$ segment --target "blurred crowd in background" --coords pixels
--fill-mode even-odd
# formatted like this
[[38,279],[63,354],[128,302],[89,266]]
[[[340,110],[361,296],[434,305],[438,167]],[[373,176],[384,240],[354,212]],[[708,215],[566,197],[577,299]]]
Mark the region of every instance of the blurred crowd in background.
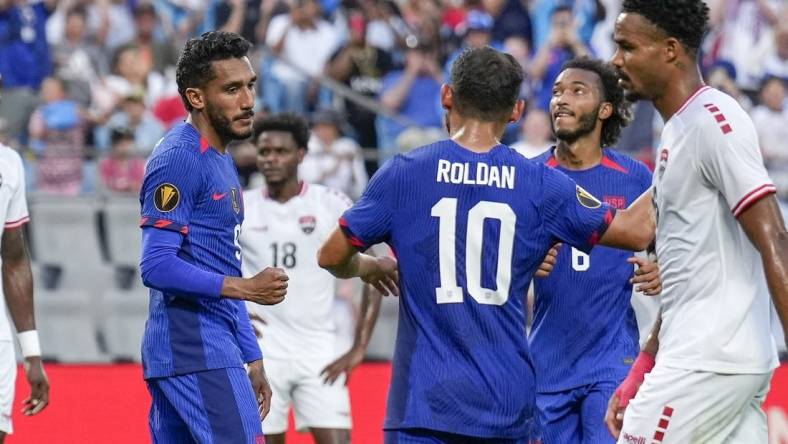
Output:
[[[39,0],[0,0],[0,73],[3,85],[0,106],[0,141],[20,151],[26,163],[29,190],[49,194],[137,193],[144,173],[145,160],[167,129],[187,116],[175,83],[175,63],[186,39],[214,29],[237,32],[255,44],[251,60],[259,75],[257,114],[292,111],[309,118],[313,132],[301,173],[302,179],[335,187],[356,199],[377,167],[392,155],[445,137],[438,95],[441,84],[448,81],[451,63],[465,47],[489,45],[514,55],[528,75],[520,93],[527,103],[525,118],[509,127],[504,142],[531,158],[552,145],[548,108],[552,85],[561,65],[572,57],[587,56],[609,59],[615,49],[611,36],[621,0]],[[788,115],[786,93],[788,74],[788,0],[709,0],[712,28],[701,50],[702,69],[707,83],[732,95],[750,113],[758,131],[763,157],[783,199],[788,199]],[[649,103],[635,103],[634,119],[615,148],[652,165],[662,120]],[[256,167],[256,150],[253,139],[231,145],[244,186],[263,183]]]

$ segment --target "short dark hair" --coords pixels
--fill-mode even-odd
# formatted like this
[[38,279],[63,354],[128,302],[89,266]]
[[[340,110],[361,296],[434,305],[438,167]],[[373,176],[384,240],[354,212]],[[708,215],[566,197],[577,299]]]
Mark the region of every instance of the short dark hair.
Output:
[[487,46],[478,48],[471,48],[464,50],[453,64],[451,75],[451,84],[454,95],[454,102],[458,112],[464,116],[489,121],[497,121],[507,119],[517,101],[524,76],[521,66],[511,55],[500,52]]
[[251,45],[247,40],[235,33],[219,31],[211,31],[203,34],[199,37],[188,40],[184,47],[176,67],[176,81],[179,93],[187,110],[192,111],[192,107],[186,97],[186,89],[191,88],[201,88],[216,77],[212,67],[212,62],[234,58],[241,58],[247,55]]
[[286,113],[288,112],[267,116],[255,122],[254,129],[254,143],[256,144],[259,137],[263,132],[270,131],[276,131],[287,132],[291,134],[298,148],[303,148],[307,150],[310,132],[308,123],[306,119],[293,113]]
[[703,0],[624,0],[622,7],[622,12],[639,14],[669,36],[678,39],[693,55],[697,54],[705,35],[708,31],[709,9]]
[[616,143],[624,127],[628,125],[632,117],[631,103],[626,100],[624,90],[619,84],[619,77],[614,69],[610,64],[597,59],[583,58],[572,59],[561,67],[561,72],[570,69],[578,69],[595,73],[599,79],[601,101],[611,103],[614,112],[602,123],[601,138],[601,147],[609,147]]

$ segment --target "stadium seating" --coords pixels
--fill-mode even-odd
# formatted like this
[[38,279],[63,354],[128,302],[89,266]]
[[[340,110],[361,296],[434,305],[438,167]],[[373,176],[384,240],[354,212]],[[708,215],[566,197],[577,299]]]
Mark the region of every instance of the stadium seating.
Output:
[[141,342],[148,313],[148,291],[143,287],[137,286],[129,290],[121,290],[115,289],[107,291],[102,297],[102,314],[100,325],[103,332],[108,354],[116,361],[129,361],[140,362]]
[[89,292],[85,291],[46,290],[38,289],[36,296],[36,319],[42,347],[43,358],[66,363],[79,362],[102,362],[107,361],[107,357],[99,345],[99,332],[97,322],[99,311],[97,304],[97,298]]

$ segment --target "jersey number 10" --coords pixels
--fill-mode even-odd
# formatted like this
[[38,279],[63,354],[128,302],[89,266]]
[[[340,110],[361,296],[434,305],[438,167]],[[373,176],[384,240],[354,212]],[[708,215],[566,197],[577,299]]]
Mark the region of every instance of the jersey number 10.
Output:
[[[497,202],[481,201],[468,211],[465,241],[466,285],[468,293],[480,304],[495,305],[504,305],[508,300],[511,278],[511,267],[516,220],[516,215],[509,205]],[[437,304],[454,303],[463,303],[463,289],[458,286],[456,272],[456,236],[457,198],[443,198],[431,208],[431,216],[439,218],[439,249],[440,287],[436,288]],[[498,245],[498,255],[496,277],[496,290],[481,287],[482,246],[484,239],[484,222],[487,218],[500,221],[500,237]]]

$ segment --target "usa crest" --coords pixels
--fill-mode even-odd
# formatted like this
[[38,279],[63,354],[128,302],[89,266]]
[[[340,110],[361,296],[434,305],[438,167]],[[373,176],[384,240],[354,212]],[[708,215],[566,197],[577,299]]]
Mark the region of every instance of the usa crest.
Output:
[[299,225],[302,230],[306,235],[311,234],[314,230],[316,226],[316,218],[313,216],[301,216],[299,219]]
[[157,210],[161,212],[169,212],[173,210],[178,206],[180,198],[180,193],[177,187],[169,183],[165,183],[157,187],[154,193],[154,205]]
[[239,193],[237,189],[233,187],[232,189],[231,187],[231,198],[233,210],[237,213],[236,214],[240,213],[241,207],[240,202]]

